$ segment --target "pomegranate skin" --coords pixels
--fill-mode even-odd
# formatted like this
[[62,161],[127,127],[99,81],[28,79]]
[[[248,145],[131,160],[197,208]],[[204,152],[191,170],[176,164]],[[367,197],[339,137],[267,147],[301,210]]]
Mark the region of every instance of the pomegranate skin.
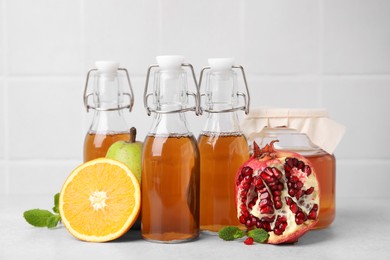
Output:
[[254,145],[254,152],[251,158],[241,166],[236,175],[235,182],[235,193],[237,212],[237,216],[240,222],[245,225],[249,230],[257,227],[265,229],[270,235],[267,241],[270,244],[293,243],[297,242],[299,238],[312,228],[318,221],[320,192],[315,170],[309,161],[299,154],[287,151],[275,150],[273,146],[274,141],[267,145],[261,150],[255,142]]

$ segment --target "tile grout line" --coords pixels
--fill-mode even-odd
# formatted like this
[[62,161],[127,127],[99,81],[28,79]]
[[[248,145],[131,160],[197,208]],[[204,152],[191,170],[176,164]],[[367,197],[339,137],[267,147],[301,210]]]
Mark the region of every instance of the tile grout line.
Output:
[[319,68],[318,66],[319,72],[318,95],[317,99],[319,107],[323,107],[324,102],[323,97],[323,92],[324,68],[323,70],[324,62],[323,52],[324,28],[324,17],[323,0],[319,0],[319,16],[318,20],[319,24],[318,31],[318,39],[319,43],[318,50]]
[[2,0],[2,12],[3,46],[3,52],[4,50],[3,63],[4,77],[3,82],[4,86],[3,91],[4,89],[3,102],[4,116],[3,120],[4,126],[4,150],[5,182],[5,194],[9,195],[10,191],[10,182],[9,159],[9,122],[8,99],[8,91],[9,87],[8,82],[8,54],[7,56],[8,50],[8,41],[7,18],[7,13],[6,11],[7,7],[6,0]]
[[[246,32],[245,28],[246,20],[245,21],[246,7],[245,0],[241,0],[239,3],[239,24],[240,22],[239,28],[240,42],[240,46],[245,46],[246,38]],[[245,60],[245,48],[241,48],[240,53],[241,59],[243,63]]]
[[[86,28],[85,21],[85,0],[80,0],[80,14],[79,12],[80,18],[80,53],[82,62],[81,67],[81,71],[85,69],[86,67],[86,52],[85,45],[86,41],[85,34],[85,26]],[[81,113],[81,117],[82,125],[81,124],[80,128],[82,130],[81,137],[83,141],[84,134],[88,131],[86,122],[87,118],[86,112],[85,110]],[[80,98],[80,102],[82,102],[82,98]]]

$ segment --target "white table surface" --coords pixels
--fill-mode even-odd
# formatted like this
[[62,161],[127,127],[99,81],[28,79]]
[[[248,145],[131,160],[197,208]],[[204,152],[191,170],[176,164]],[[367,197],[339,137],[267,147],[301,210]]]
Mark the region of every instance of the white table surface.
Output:
[[113,242],[105,243],[89,243],[79,241],[71,236],[63,226],[50,230],[46,228],[35,228],[26,223],[22,215],[25,210],[34,208],[51,209],[53,203],[51,196],[0,196],[0,259],[54,259],[58,260],[87,259],[179,259],[252,259],[260,260],[285,259],[390,259],[390,198],[374,199],[337,199],[337,218],[330,228],[321,230],[311,231],[301,238],[295,245],[278,245],[256,244],[248,247],[241,241],[225,242],[214,236],[202,234],[198,240],[191,242],[179,244],[161,244],[148,242],[141,239],[139,231],[131,231],[121,238]]

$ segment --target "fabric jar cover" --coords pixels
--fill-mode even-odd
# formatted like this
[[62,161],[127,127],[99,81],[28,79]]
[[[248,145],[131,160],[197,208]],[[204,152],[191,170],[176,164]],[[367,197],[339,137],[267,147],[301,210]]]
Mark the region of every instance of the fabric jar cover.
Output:
[[264,137],[264,133],[262,130],[266,127],[272,128],[283,127],[294,129],[301,133],[305,133],[313,143],[330,154],[332,154],[341,140],[345,132],[345,127],[342,125],[329,118],[328,113],[326,109],[313,109],[279,108],[253,108],[250,112],[243,120],[240,127],[250,143],[256,138],[260,138]]

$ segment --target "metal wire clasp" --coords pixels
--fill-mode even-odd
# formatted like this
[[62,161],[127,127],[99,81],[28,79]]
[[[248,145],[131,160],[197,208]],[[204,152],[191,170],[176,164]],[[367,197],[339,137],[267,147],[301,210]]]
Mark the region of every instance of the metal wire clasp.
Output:
[[[237,97],[242,96],[244,100],[244,106],[239,106],[239,107],[221,110],[206,109],[202,109],[200,108],[202,114],[203,112],[204,111],[210,113],[218,113],[233,112],[238,110],[242,110],[245,111],[245,115],[249,113],[250,99],[249,89],[248,87],[247,80],[245,75],[244,68],[240,65],[238,66],[232,66],[232,69],[240,69],[240,70],[242,74],[245,86],[246,92],[246,94],[241,92],[237,92]],[[204,72],[206,70],[211,69],[211,67],[210,66],[206,66],[201,70],[199,82],[199,89],[200,89]],[[205,94],[201,94],[200,96],[205,96]],[[200,97],[199,99],[199,105],[200,103]]]
[[97,69],[90,69],[87,74],[86,79],[84,90],[83,98],[85,109],[86,107],[87,112],[89,112],[89,109],[92,109],[100,111],[114,111],[124,109],[129,109],[130,113],[131,112],[134,104],[134,95],[131,83],[129,74],[126,68],[118,68],[119,71],[124,71],[126,75],[129,88],[130,91],[128,92],[129,93],[125,92],[121,94],[129,97],[129,104],[124,106],[120,106],[118,103],[118,107],[108,108],[100,108],[95,106],[91,106],[88,102],[89,97],[94,94],[92,93],[88,93],[88,88],[89,78],[91,73],[97,71]]
[[187,90],[187,96],[193,96],[195,100],[195,106],[193,107],[184,108],[180,109],[167,111],[159,110],[152,108],[148,105],[148,98],[154,94],[153,92],[148,93],[148,88],[151,70],[154,68],[158,68],[159,66],[158,64],[154,64],[149,66],[147,73],[145,86],[144,93],[144,108],[145,108],[148,115],[149,117],[151,114],[151,112],[163,114],[167,114],[181,112],[194,111],[197,116],[201,114],[200,105],[200,99],[199,88],[194,70],[192,65],[187,63],[182,63],[181,66],[184,67],[189,67],[192,73],[192,75],[196,88],[196,93],[191,92]]

